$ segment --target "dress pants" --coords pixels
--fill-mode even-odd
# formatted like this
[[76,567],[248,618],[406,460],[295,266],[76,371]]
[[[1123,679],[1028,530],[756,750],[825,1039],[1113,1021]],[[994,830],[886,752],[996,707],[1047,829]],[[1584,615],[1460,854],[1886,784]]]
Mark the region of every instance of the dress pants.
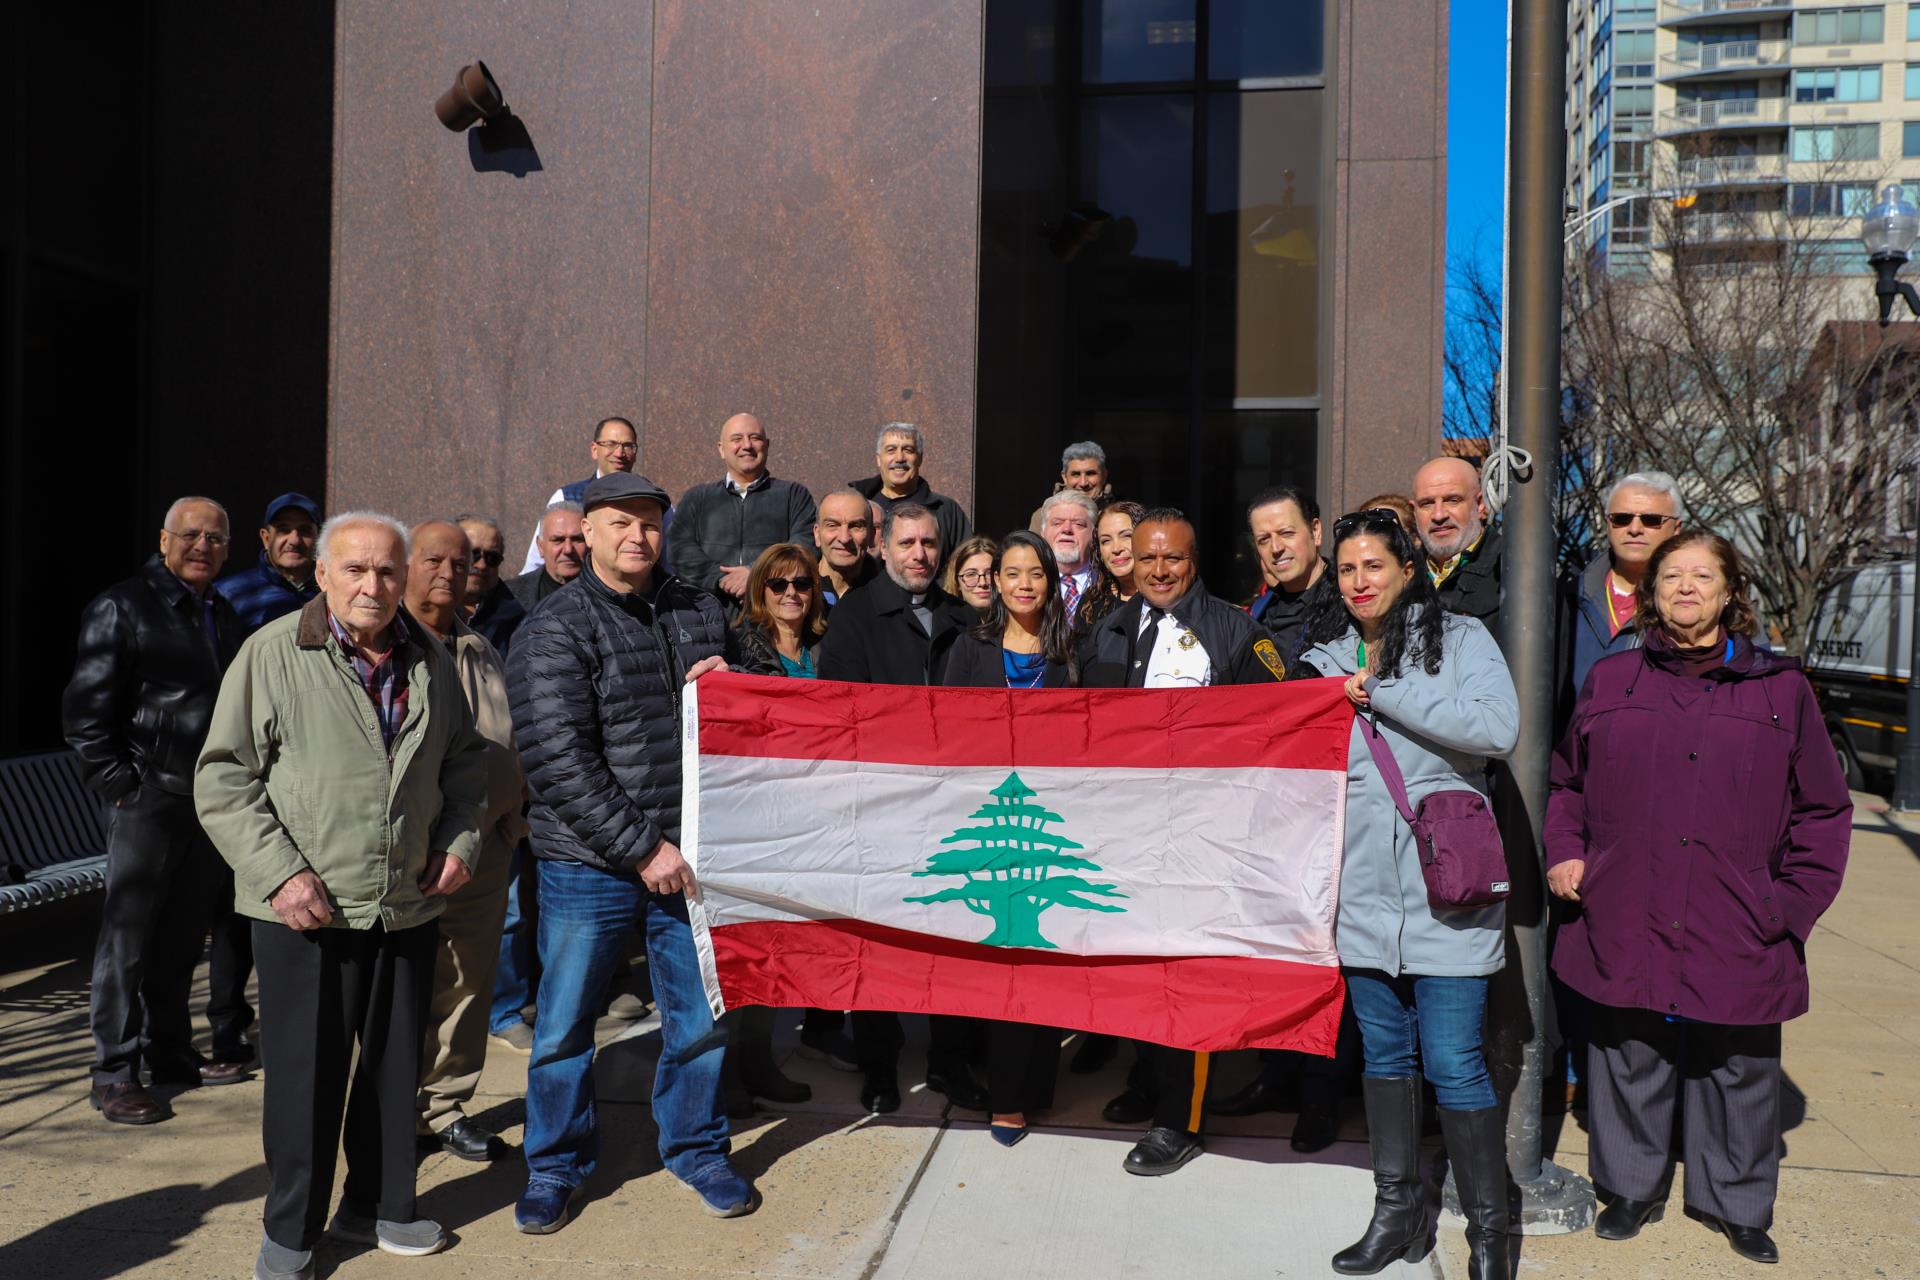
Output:
[[422,1131],[438,1133],[463,1117],[463,1107],[473,1099],[484,1063],[495,978],[512,869],[509,845],[490,839],[481,852],[478,873],[450,897],[438,922],[439,940],[434,980],[423,1039],[419,1093]]
[[96,1051],[91,1073],[94,1084],[138,1082],[142,1065],[157,1079],[197,1080],[202,1058],[193,1048],[188,997],[225,866],[200,827],[192,799],[144,785],[118,806],[110,808],[105,894],[92,974],[89,1017]]
[[1204,1122],[1205,1098],[1210,1067],[1211,1054],[1135,1041],[1136,1055],[1128,1075],[1128,1087],[1154,1100],[1152,1127],[1163,1127],[1194,1134],[1200,1133]]
[[988,1059],[987,1086],[990,1112],[997,1114],[1046,1110],[1052,1108],[1059,1061],[1062,1032],[1054,1027],[996,1020],[986,1023]]
[[1592,1005],[1587,1077],[1592,1172],[1596,1182],[1617,1195],[1640,1201],[1663,1201],[1671,1188],[1673,1112],[1677,1098],[1682,1111],[1682,1152],[1686,1163],[1685,1200],[1687,1206],[1735,1225],[1766,1229],[1772,1225],[1781,1153],[1779,1105],[1781,1033],[1780,1024],[1741,1026],[1674,1020],[1649,1011]]
[[388,1221],[415,1220],[415,1105],[423,1027],[435,970],[438,930],[434,922],[394,932],[329,927],[304,932],[257,920],[252,929],[262,1015],[260,1045],[265,1078],[262,1129],[269,1183],[264,1212],[265,1234],[287,1250],[310,1250],[321,1235],[330,1201],[337,1148],[343,1148],[348,1165],[343,1196]]
[[225,875],[212,923],[209,953],[209,997],[207,1016],[212,1032],[213,1057],[220,1061],[249,1061],[253,1053],[243,1048],[245,1033],[254,1025],[255,1011],[247,998],[247,986],[253,970],[251,920],[233,910],[234,884],[230,868]]
[[[849,1015],[858,1064],[868,1081],[883,1086],[897,1088],[899,1055],[905,1040],[898,1013],[858,1010]],[[972,1056],[973,1043],[979,1029],[977,1020],[969,1017],[929,1014],[928,1068],[930,1073],[965,1066]]]

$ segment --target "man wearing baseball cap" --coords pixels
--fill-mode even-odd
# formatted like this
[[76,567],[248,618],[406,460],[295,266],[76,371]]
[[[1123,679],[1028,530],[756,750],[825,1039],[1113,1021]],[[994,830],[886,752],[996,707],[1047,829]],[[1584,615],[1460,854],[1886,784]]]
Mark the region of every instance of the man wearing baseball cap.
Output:
[[531,797],[531,846],[540,862],[539,982],[528,1076],[524,1149],[529,1181],[514,1210],[519,1231],[541,1235],[564,1227],[597,1158],[593,1071],[594,1025],[609,978],[637,923],[643,934],[661,1023],[662,1050],[651,1097],[662,1162],[715,1217],[740,1217],[758,1207],[758,1193],[731,1165],[720,1083],[724,1044],[703,994],[685,895],[693,880],[680,850],[680,708],[683,685],[738,658],[733,635],[717,597],[666,572],[659,564],[669,495],[644,476],[618,471],[594,479],[582,494],[587,560],[574,579],[539,605],[516,634],[506,662],[515,738]]
[[215,585],[239,615],[249,634],[274,619],[295,611],[315,596],[315,547],[322,518],[319,504],[299,492],[287,492],[273,499],[267,506],[258,532],[262,548],[256,565],[228,575]]

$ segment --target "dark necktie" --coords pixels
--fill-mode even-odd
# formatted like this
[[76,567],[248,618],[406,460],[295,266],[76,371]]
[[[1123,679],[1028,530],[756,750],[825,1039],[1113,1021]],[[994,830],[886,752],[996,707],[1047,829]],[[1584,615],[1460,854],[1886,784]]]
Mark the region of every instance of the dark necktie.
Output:
[[1148,610],[1148,621],[1146,626],[1138,635],[1134,649],[1134,659],[1128,673],[1128,687],[1144,688],[1157,639],[1157,634],[1166,612],[1151,606]]

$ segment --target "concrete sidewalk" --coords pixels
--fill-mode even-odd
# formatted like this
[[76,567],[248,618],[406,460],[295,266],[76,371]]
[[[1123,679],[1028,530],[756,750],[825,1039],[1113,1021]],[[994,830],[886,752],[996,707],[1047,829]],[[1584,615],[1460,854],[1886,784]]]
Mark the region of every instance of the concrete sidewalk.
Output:
[[[792,1059],[787,1070],[815,1086],[815,1102],[738,1126],[735,1158],[765,1192],[765,1208],[746,1220],[712,1221],[659,1165],[645,1096],[658,1043],[648,1024],[601,1024],[602,1161],[577,1221],[553,1237],[523,1237],[512,1228],[511,1207],[525,1173],[516,1156],[487,1167],[434,1155],[421,1163],[422,1208],[457,1234],[449,1253],[417,1261],[327,1242],[318,1251],[322,1276],[491,1277],[698,1276],[866,1277],[1328,1276],[1327,1256],[1359,1234],[1371,1201],[1364,1132],[1356,1116],[1330,1151],[1300,1158],[1285,1146],[1291,1116],[1220,1123],[1205,1156],[1172,1178],[1132,1179],[1118,1167],[1134,1135],[1102,1123],[1098,1108],[1118,1088],[1125,1055],[1097,1078],[1061,1076],[1060,1106],[1026,1142],[1008,1151],[991,1142],[972,1113],[948,1117],[938,1096],[912,1092],[899,1115],[875,1120],[859,1114],[856,1077]],[[0,965],[0,1280],[126,1277],[238,1277],[250,1274],[264,1186],[258,1135],[259,1082],[193,1092],[176,1100],[176,1119],[144,1130],[106,1125],[86,1104],[86,989],[96,898],[9,922]],[[1862,809],[1846,889],[1810,944],[1815,1010],[1787,1028],[1787,1157],[1775,1233],[1786,1261],[1768,1276],[1920,1276],[1910,1243],[1920,1225],[1920,1002],[1920,838]],[[1762,1272],[1736,1259],[1718,1236],[1680,1216],[1677,1192],[1668,1218],[1630,1243],[1608,1245],[1588,1235],[1517,1240],[1519,1276],[1703,1276]],[[475,1112],[517,1143],[526,1059],[499,1049],[490,1058]],[[1460,1227],[1448,1222],[1434,1258],[1387,1275],[1464,1277]],[[1558,1128],[1556,1159],[1585,1172],[1585,1136],[1576,1120]],[[1216,1071],[1224,1089],[1253,1068],[1246,1055],[1234,1055]],[[918,1079],[916,1049],[909,1048],[902,1079]]]

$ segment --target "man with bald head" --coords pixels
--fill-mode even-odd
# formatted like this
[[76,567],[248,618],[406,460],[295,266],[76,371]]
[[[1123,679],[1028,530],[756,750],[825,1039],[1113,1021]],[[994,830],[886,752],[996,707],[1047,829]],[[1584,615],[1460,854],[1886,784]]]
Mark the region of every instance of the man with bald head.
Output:
[[694,487],[683,496],[670,531],[670,560],[679,577],[720,595],[730,606],[741,603],[752,564],[767,547],[777,543],[806,542],[816,518],[815,500],[804,486],[774,478],[768,470],[770,443],[766,430],[754,415],[742,412],[726,419],[720,426],[717,450],[726,473],[722,479]]
[[188,1006],[192,975],[226,873],[195,817],[192,799],[193,772],[224,671],[244,641],[245,627],[227,600],[211,588],[228,555],[230,531],[225,509],[208,498],[176,500],[161,522],[158,551],[139,572],[95,597],[82,615],[76,664],[63,698],[64,731],[87,784],[110,806],[105,896],[90,989],[90,1020],[95,1046],[90,1100],[109,1122],[145,1125],[169,1118],[170,1110],[141,1080],[143,1066],[155,1086],[226,1084],[245,1078],[244,1066],[203,1061],[192,1045]]
[[[256,1277],[308,1277],[332,1192],[335,1152],[344,1147],[348,1169],[330,1234],[399,1254],[434,1253],[447,1243],[439,1224],[416,1217],[414,1119],[425,1023],[437,960],[437,920],[454,894],[485,868],[481,826],[488,809],[489,747],[477,731],[454,660],[425,623],[409,623],[399,610],[410,579],[408,531],[386,515],[351,511],[331,518],[319,533],[316,577],[322,593],[299,611],[267,625],[245,643],[225,677],[194,778],[194,799],[207,834],[235,872],[237,909],[251,918],[261,1006],[261,1055],[266,1074],[262,1132],[269,1181]],[[458,601],[450,561],[466,557],[464,534],[442,530],[435,544],[448,553],[420,598],[439,618]]]
[[1502,591],[1502,541],[1498,530],[1492,527],[1478,468],[1472,462],[1454,456],[1431,459],[1415,473],[1412,496],[1417,534],[1428,560],[1428,569],[1445,610],[1479,619],[1496,631]]

